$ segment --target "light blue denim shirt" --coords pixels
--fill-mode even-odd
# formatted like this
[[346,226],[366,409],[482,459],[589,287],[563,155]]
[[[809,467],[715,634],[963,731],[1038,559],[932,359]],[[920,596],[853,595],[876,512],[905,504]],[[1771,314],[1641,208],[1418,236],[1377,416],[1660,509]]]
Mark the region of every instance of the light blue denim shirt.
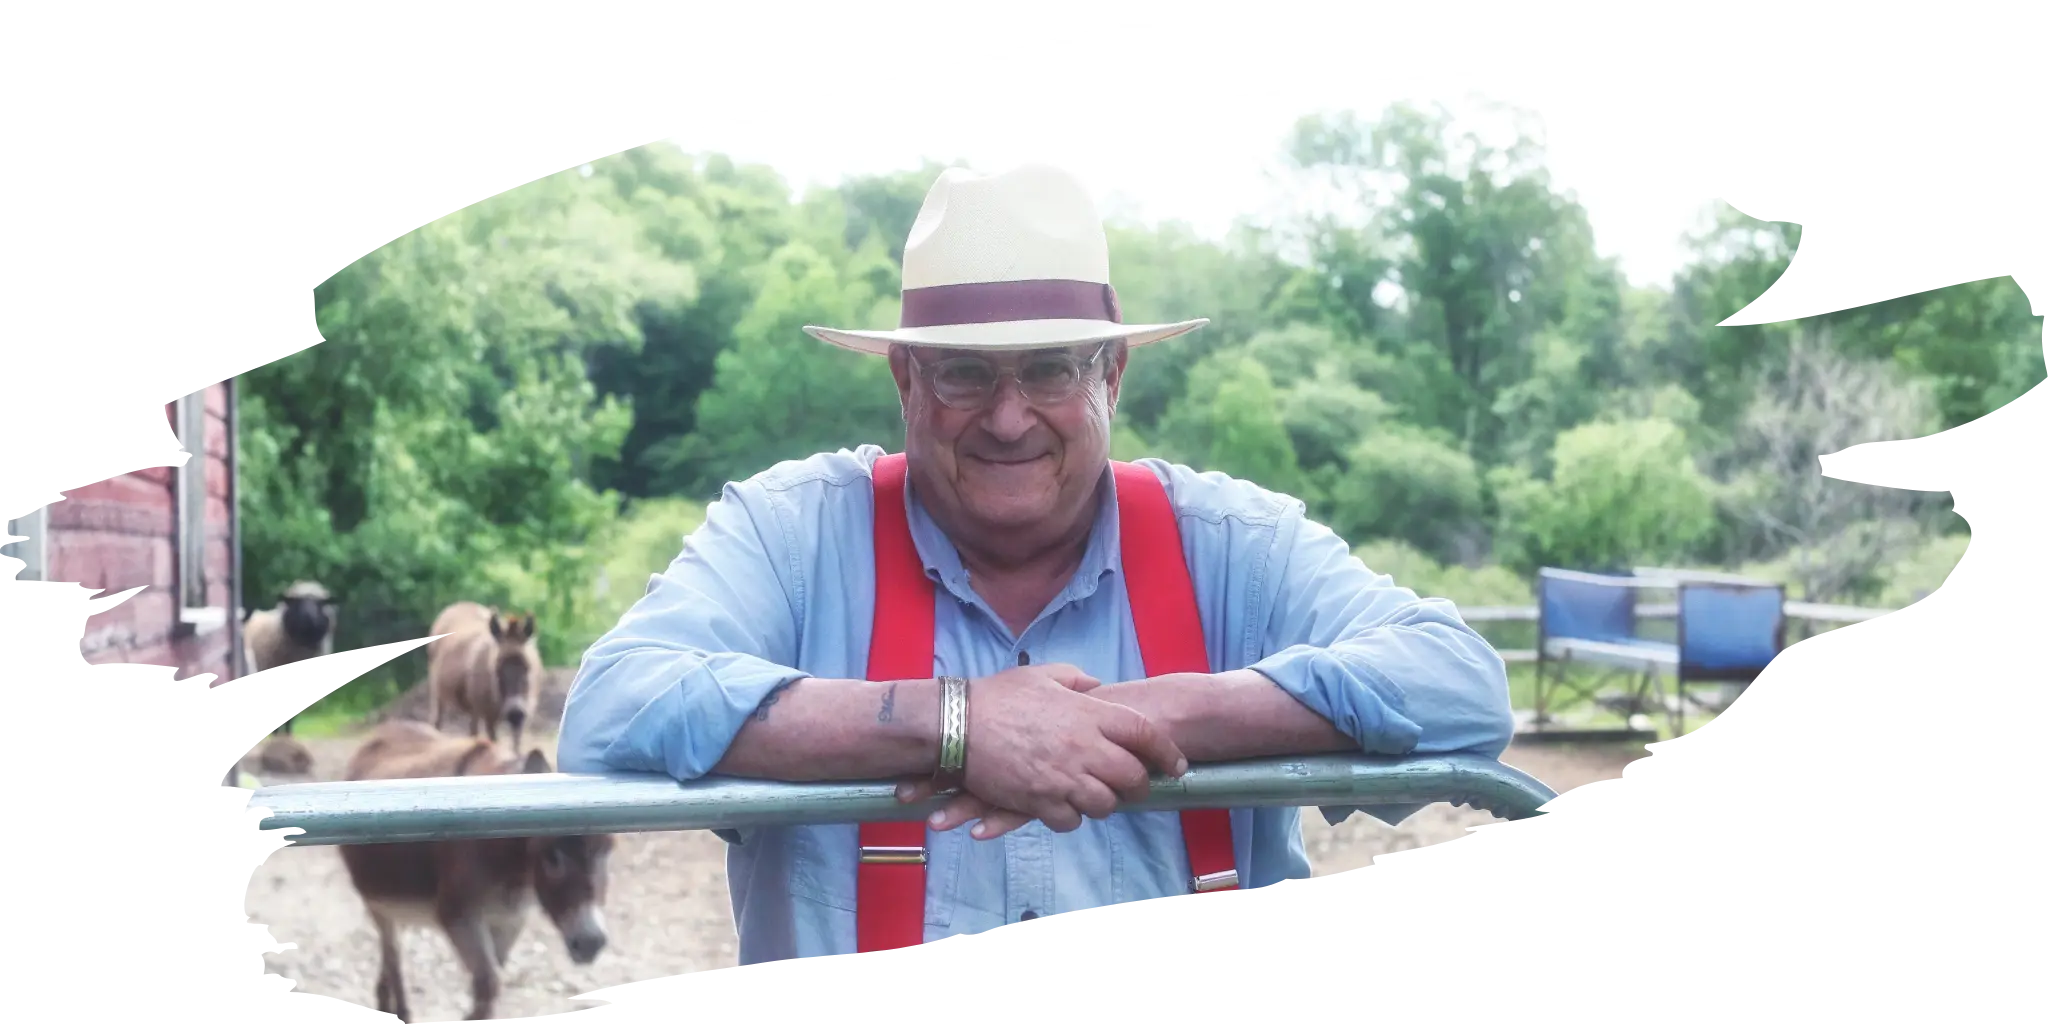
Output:
[[[562,771],[659,771],[685,781],[710,773],[759,701],[799,677],[864,678],[874,604],[870,467],[883,450],[867,446],[782,464],[726,489],[679,555],[614,629],[588,649],[567,701],[558,752]],[[1334,532],[1305,518],[1302,503],[1225,476],[1147,459],[1176,507],[1214,671],[1253,667],[1375,754],[1503,753],[1512,735],[1504,661],[1443,599],[1423,599],[1363,565]],[[929,834],[926,940],[987,930],[1023,918],[1186,892],[1189,873],[1177,813],[1123,813],[1060,835],[1037,821],[990,842],[973,840],[964,828]],[[1028,661],[1071,663],[1108,685],[1146,676],[1119,571],[1118,519],[1105,501],[1079,571],[1022,635],[1014,635],[970,585],[958,553],[909,492],[909,525],[927,571],[943,589],[936,608],[937,671],[974,679]],[[759,827],[724,833],[740,963],[855,952],[857,825]],[[1310,875],[1297,809],[1256,809],[1232,812],[1238,875],[1249,888]],[[1373,814],[1394,825],[1417,808],[1381,808]],[[1352,809],[1323,809],[1333,823]]]

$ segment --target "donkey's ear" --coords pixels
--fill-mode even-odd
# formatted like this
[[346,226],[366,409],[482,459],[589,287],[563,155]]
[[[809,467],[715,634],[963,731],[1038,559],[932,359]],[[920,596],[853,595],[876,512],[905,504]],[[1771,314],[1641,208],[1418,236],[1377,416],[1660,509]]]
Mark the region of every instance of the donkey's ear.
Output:
[[529,614],[524,620],[521,633],[523,639],[532,639],[537,633],[537,615]]
[[498,640],[503,639],[504,629],[504,625],[499,615],[494,611],[491,616],[489,624],[490,632],[494,640]]
[[522,769],[524,773],[533,774],[541,774],[550,773],[552,770],[546,757],[539,749],[532,749],[527,755]]

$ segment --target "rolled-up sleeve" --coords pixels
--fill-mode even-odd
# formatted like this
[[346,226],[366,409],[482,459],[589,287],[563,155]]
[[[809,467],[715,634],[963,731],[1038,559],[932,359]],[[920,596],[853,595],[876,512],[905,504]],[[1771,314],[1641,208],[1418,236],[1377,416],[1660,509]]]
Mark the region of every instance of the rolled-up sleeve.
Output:
[[[1463,622],[1449,600],[1423,598],[1363,565],[1333,531],[1301,516],[1290,516],[1276,537],[1277,578],[1273,586],[1265,656],[1250,666],[1331,722],[1369,754],[1396,756],[1465,752],[1497,759],[1512,740],[1514,725],[1504,660],[1483,638]],[[1374,816],[1396,825],[1418,807],[1369,808]],[[1354,808],[1324,808],[1332,824],[1348,816]]]
[[558,755],[564,772],[657,771],[685,781],[707,774],[722,758],[746,720],[768,694],[806,674],[788,666],[796,657],[798,623],[781,574],[788,570],[770,494],[758,488],[729,484],[668,569],[651,579],[647,593],[584,656],[565,706]]

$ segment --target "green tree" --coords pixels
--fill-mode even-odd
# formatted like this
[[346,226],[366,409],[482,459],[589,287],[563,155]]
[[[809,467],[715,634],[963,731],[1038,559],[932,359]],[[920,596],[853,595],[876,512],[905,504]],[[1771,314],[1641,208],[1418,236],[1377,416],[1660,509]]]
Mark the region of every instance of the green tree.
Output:
[[853,262],[841,265],[806,242],[793,242],[768,258],[755,304],[735,328],[733,344],[718,355],[713,384],[699,399],[695,430],[676,454],[695,468],[697,493],[709,498],[727,481],[746,478],[780,461],[870,443],[899,449],[902,435],[901,407],[886,359],[824,344],[801,331],[805,325],[842,326],[895,323],[897,296],[877,293],[869,274],[892,267],[878,240],[872,238]]
[[1341,472],[1352,446],[1380,422],[1398,417],[1400,411],[1383,396],[1404,391],[1399,364],[1377,352],[1365,341],[1344,336],[1326,325],[1295,322],[1258,332],[1236,350],[1263,367],[1281,393],[1277,401],[1299,465],[1313,477]]
[[1933,392],[1940,425],[1944,428],[1974,420],[2020,396],[2043,380],[2042,318],[2032,315],[2030,300],[2011,278],[1997,278],[1919,293],[1852,311],[1833,330],[1842,337],[1842,350],[1849,355],[1892,361],[1904,373],[1925,379]]
[[1265,367],[1239,350],[1226,350],[1201,361],[1189,374],[1187,392],[1162,417],[1155,440],[1173,459],[1201,470],[1221,472],[1256,483],[1276,492],[1298,495],[1303,483],[1292,443],[1279,410],[1280,395]]
[[1784,325],[1717,326],[1762,293],[1784,272],[1799,241],[1798,225],[1756,222],[1723,205],[1706,228],[1689,236],[1690,262],[1674,279],[1666,333],[1651,343],[1646,354],[1658,378],[1678,384],[1701,401],[1701,422],[1709,443],[1724,438],[1750,399],[1755,368],[1783,359]]
[[[628,405],[598,397],[583,368],[589,351],[604,346],[631,349],[637,342],[638,308],[687,306],[697,292],[693,266],[664,256],[638,219],[619,210],[605,185],[571,170],[514,189],[416,230],[354,263],[315,289],[315,309],[324,343],[248,374],[243,383],[243,537],[245,590],[256,607],[296,577],[318,577],[344,602],[336,640],[343,648],[421,636],[440,606],[457,598],[510,603],[507,575],[527,572],[550,584],[523,599],[554,626],[576,618],[583,545],[608,522],[616,503],[589,483],[590,463],[615,451],[631,419]],[[575,637],[543,627],[544,652],[561,659],[577,650]]]
[[602,394],[631,399],[634,421],[616,457],[595,461],[593,482],[635,497],[678,493],[692,484],[687,469],[668,457],[674,444],[694,429],[697,398],[710,383],[716,357],[729,343],[733,327],[754,303],[758,267],[774,249],[788,242],[795,230],[788,187],[769,167],[740,166],[721,156],[696,157],[665,143],[636,148],[594,164],[594,178],[612,184],[619,208],[643,223],[649,236],[669,258],[690,261],[698,271],[700,286],[697,301],[681,307],[643,303],[636,311],[643,342],[636,346],[600,346],[590,354],[589,376]]
[[1552,476],[1546,481],[1512,465],[1495,468],[1492,481],[1502,518],[1499,531],[1502,561],[1526,573],[1544,565],[1595,571],[1622,570],[1639,561],[1665,561],[1682,557],[1714,527],[1715,488],[1694,464],[1682,431],[1668,420],[1596,421],[1560,434],[1551,457]]
[[1172,223],[1151,227],[1111,222],[1107,227],[1112,272],[1126,323],[1167,323],[1205,317],[1211,323],[1193,332],[1159,344],[1132,349],[1118,412],[1140,430],[1155,427],[1175,398],[1189,391],[1188,372],[1204,357],[1239,344],[1277,321],[1284,322],[1290,283],[1304,272],[1279,260],[1268,251],[1260,232],[1241,227],[1222,245],[1202,239],[1184,224]]
[[1799,330],[1793,337],[1785,366],[1762,381],[1734,435],[1736,442],[1720,460],[1731,469],[1733,518],[1748,529],[1744,554],[1789,552],[1791,571],[1809,601],[1834,601],[1849,593],[1874,591],[1882,586],[1884,567],[1903,550],[1917,546],[1939,502],[1921,493],[1827,479],[1819,471],[1819,457],[1861,442],[1919,436],[1931,430],[1938,416],[1930,380],[1905,374],[1897,362],[1848,355],[1830,341],[1831,325],[1823,321],[1817,328]]
[[850,252],[860,251],[871,239],[881,243],[891,261],[900,268],[908,236],[930,187],[950,165],[927,161],[918,169],[878,175],[855,176],[842,183],[835,192],[844,210],[844,249]]
[[1389,422],[1354,444],[1346,456],[1344,472],[1331,478],[1322,518],[1334,530],[1356,543],[1379,539],[1401,540],[1441,561],[1462,561],[1475,554],[1475,533],[1483,532],[1481,472],[1474,460],[1439,434],[1407,424]]
[[1395,104],[1370,124],[1352,115],[1306,118],[1297,125],[1289,146],[1296,170],[1335,186],[1359,205],[1310,219],[1305,237],[1337,308],[1367,334],[1384,335],[1423,383],[1402,402],[1418,424],[1448,431],[1482,462],[1494,461],[1513,432],[1506,417],[1527,398],[1501,406],[1502,393],[1531,376],[1539,336],[1551,329],[1586,352],[1573,386],[1595,392],[1613,383],[1624,330],[1621,277],[1610,261],[1596,255],[1589,221],[1576,201],[1552,188],[1539,146],[1523,130],[1506,146],[1488,143],[1475,132],[1455,134],[1448,113]]

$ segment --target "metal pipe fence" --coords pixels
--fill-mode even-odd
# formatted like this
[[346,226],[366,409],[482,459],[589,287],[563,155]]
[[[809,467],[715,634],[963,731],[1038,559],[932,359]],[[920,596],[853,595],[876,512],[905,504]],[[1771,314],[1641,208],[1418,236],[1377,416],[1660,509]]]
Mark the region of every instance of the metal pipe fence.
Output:
[[[601,833],[694,830],[920,819],[943,803],[901,804],[894,798],[894,782],[790,783],[713,776],[685,783],[654,773],[569,774],[538,774],[289,784],[258,789],[251,804],[271,811],[261,828],[304,830],[287,841],[298,847]],[[1465,755],[1392,758],[1331,755],[1261,759],[1194,766],[1180,779],[1154,778],[1149,798],[1119,810],[1142,811],[1290,806],[1355,807],[1449,803],[1478,808],[1509,820],[1531,817],[1557,794],[1534,777],[1491,759]]]

